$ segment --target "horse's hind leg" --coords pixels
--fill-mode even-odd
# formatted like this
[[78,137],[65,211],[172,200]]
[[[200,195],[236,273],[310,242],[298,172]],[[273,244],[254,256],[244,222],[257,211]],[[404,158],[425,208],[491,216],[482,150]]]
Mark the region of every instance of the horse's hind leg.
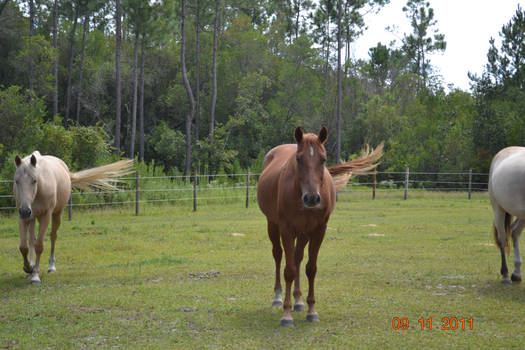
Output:
[[282,257],[282,251],[280,239],[279,228],[277,224],[272,223],[268,220],[268,231],[269,237],[272,243],[272,253],[274,258],[275,264],[275,271],[274,298],[272,303],[272,307],[282,307],[282,288],[280,274],[280,269]]
[[308,238],[304,234],[300,234],[297,239],[295,250],[295,261],[297,274],[296,275],[294,283],[294,289],[293,293],[295,301],[294,307],[294,311],[305,311],[305,306],[302,300],[302,293],[300,287],[300,266],[303,259],[304,253],[304,248],[308,242]]
[[501,259],[501,266],[502,284],[511,284],[508,276],[508,270],[506,261],[505,248],[507,245],[507,230],[506,232],[507,221],[510,220],[510,215],[505,212],[501,207],[497,206],[493,206],[494,214],[494,224],[497,235],[497,242],[500,249]]
[[50,235],[51,245],[51,249],[49,261],[48,273],[52,272],[56,272],[55,261],[55,245],[57,237],[57,233],[59,226],[60,228],[61,221],[62,211],[59,212],[52,215],[52,226]]
[[511,280],[514,282],[521,282],[521,270],[520,270],[522,262],[520,254],[519,243],[519,238],[523,229],[525,226],[525,220],[517,219],[512,225],[512,235],[514,251],[514,261],[515,269],[511,276]]

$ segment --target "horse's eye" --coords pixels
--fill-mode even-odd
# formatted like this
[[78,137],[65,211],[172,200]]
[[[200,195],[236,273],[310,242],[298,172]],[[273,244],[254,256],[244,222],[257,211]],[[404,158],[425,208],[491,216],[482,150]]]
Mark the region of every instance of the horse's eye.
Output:
[[36,184],[37,181],[36,180],[32,180],[32,183],[33,185]]

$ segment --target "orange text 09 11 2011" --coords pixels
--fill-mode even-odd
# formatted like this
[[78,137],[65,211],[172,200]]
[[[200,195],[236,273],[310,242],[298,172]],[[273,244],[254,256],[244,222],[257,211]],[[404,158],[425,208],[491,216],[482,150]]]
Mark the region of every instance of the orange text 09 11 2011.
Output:
[[411,327],[409,319],[406,317],[394,317],[392,320],[392,328],[395,330],[407,330],[413,328],[423,330],[430,330],[434,329],[447,330],[473,330],[474,326],[474,322],[472,317],[468,318],[460,317],[442,317],[440,323],[436,325],[433,321],[432,317],[427,318],[423,317],[419,318],[417,324]]

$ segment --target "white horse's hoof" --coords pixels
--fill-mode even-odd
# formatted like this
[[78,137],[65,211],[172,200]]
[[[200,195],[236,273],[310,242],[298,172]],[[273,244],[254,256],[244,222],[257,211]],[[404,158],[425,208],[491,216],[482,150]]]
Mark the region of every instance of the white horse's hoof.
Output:
[[47,271],[48,273],[55,272],[56,272],[56,270],[55,266],[50,266]]
[[41,281],[38,275],[35,275],[31,277],[30,284],[41,284]]

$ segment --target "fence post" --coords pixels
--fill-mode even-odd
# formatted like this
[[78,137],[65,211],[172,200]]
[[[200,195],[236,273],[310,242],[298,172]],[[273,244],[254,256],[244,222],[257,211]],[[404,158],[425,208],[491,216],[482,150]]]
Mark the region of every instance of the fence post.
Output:
[[246,189],[246,208],[250,207],[249,206],[249,193],[250,175],[250,169],[248,166],[247,171]]
[[373,187],[372,198],[374,201],[376,194],[376,181],[377,181],[376,177],[377,171],[374,171],[373,176]]
[[469,169],[469,174],[468,191],[468,197],[469,201],[471,199],[472,183],[472,168]]
[[135,205],[135,213],[137,217],[139,214],[139,199],[140,185],[139,172],[137,169],[136,174],[136,186]]
[[197,171],[195,170],[194,174],[193,191],[193,211],[196,212],[197,208]]
[[404,200],[407,200],[408,196],[408,192],[409,176],[409,167],[406,168],[405,181],[405,187],[404,196]]
[[72,193],[71,193],[68,203],[68,218],[70,222],[72,219]]

